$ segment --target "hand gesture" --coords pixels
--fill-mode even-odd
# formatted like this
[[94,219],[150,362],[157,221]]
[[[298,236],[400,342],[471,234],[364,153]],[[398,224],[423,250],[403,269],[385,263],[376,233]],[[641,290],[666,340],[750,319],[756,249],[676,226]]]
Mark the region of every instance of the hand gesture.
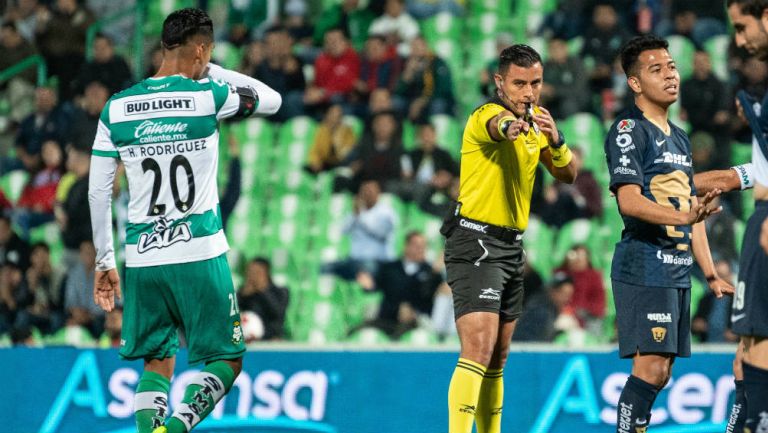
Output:
[[121,295],[120,281],[119,276],[115,268],[113,268],[107,271],[95,271],[94,296],[94,302],[106,312],[111,312],[115,305],[115,295],[119,299]]
[[530,128],[527,122],[521,118],[519,118],[511,123],[508,128],[506,132],[506,138],[511,141],[514,141],[519,136],[521,132],[526,134]]
[[703,221],[711,215],[719,213],[722,209],[722,206],[715,207],[711,206],[711,202],[723,192],[719,189],[714,189],[705,195],[696,205],[691,207],[690,211],[688,212],[686,224],[691,225]]
[[716,298],[721,298],[725,295],[734,295],[734,287],[729,283],[724,280],[718,276],[715,276],[714,278],[708,281],[709,288],[715,294]]
[[538,125],[541,131],[545,134],[548,139],[550,144],[556,144],[560,141],[560,136],[554,119],[549,111],[543,107],[539,107],[540,113],[534,113],[533,118],[534,122]]

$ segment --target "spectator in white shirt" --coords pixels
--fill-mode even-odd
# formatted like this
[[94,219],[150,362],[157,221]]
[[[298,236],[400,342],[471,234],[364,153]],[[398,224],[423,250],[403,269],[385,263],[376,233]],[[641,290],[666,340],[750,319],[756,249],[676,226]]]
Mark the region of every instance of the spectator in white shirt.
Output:
[[406,58],[410,52],[410,41],[419,34],[419,26],[417,22],[411,15],[406,12],[404,0],[387,0],[386,2],[384,15],[374,20],[369,28],[369,35],[385,35],[390,45],[396,45],[398,54]]

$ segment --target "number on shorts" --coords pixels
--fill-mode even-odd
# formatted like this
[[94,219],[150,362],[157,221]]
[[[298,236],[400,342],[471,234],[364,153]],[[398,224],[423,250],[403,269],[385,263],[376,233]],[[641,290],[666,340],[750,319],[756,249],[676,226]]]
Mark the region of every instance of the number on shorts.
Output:
[[737,285],[736,292],[733,301],[733,309],[737,310],[741,310],[744,308],[745,298],[745,284],[743,281],[739,281]]
[[231,316],[237,314],[239,314],[239,310],[237,302],[236,297],[233,293],[231,293],[227,296],[229,296],[230,304],[230,314]]

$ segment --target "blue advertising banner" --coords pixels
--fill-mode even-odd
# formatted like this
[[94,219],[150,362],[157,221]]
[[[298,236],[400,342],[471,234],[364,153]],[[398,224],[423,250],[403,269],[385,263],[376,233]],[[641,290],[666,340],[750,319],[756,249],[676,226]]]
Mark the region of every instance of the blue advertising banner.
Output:
[[[246,353],[243,371],[229,395],[195,431],[201,432],[332,433],[447,433],[447,389],[457,358],[457,352],[373,351],[323,351],[259,349]],[[80,350],[68,348],[0,349],[2,392],[0,403],[0,431],[6,433],[133,433],[133,393],[142,368],[141,362],[122,362],[114,350]],[[628,360],[619,360],[616,352],[582,353],[577,352],[525,351],[512,353],[505,369],[504,431],[532,433],[615,432],[616,403],[631,366]],[[732,351],[716,353],[695,353],[693,357],[675,362],[673,379],[659,396],[653,412],[653,433],[723,432],[734,387],[731,373]],[[179,356],[170,397],[171,407],[181,400],[184,388],[201,366],[188,367],[183,350]]]

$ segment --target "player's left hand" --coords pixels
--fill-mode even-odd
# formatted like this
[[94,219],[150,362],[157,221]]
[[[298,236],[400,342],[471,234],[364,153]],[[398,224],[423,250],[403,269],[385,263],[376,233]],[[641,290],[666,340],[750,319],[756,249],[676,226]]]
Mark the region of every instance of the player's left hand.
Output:
[[724,280],[718,276],[715,276],[715,278],[708,282],[709,287],[717,298],[721,298],[725,295],[730,295],[734,294],[734,287],[729,283]]
[[114,268],[106,271],[95,271],[94,294],[94,302],[106,312],[111,312],[115,305],[115,295],[119,300],[121,296],[120,279],[116,269]]
[[764,222],[762,226],[760,240],[760,244],[766,253],[767,255],[768,253],[768,217]]
[[548,110],[543,107],[538,107],[541,112],[539,113],[534,113],[533,118],[534,122],[538,125],[540,129],[547,137],[550,143],[558,143],[560,138],[555,121]]

